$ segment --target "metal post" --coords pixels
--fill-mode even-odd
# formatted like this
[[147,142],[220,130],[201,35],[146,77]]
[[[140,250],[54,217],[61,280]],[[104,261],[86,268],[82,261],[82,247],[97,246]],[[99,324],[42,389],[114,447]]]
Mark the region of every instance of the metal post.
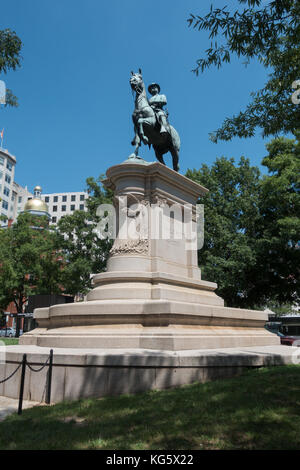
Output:
[[23,356],[21,374],[21,378],[20,389],[19,398],[18,415],[21,415],[22,413],[22,408],[23,398],[24,386],[25,378],[26,366],[27,356],[25,353]]
[[46,404],[50,404],[51,400],[51,390],[52,376],[53,358],[53,349],[51,349],[50,352],[49,364],[47,382],[47,389]]

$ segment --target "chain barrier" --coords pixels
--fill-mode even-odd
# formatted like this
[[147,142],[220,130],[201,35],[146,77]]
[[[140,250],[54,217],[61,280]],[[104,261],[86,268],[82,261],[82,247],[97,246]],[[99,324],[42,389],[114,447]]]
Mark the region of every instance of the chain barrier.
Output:
[[45,388],[47,389],[45,404],[50,404],[51,396],[52,369],[53,365],[53,351],[51,348],[50,354],[45,362],[40,368],[36,369],[30,364],[27,361],[27,356],[25,353],[23,356],[23,360],[18,366],[9,376],[4,379],[0,380],[0,384],[4,383],[14,376],[21,367],[22,366],[20,386],[18,414],[22,414],[22,407],[24,387],[25,380],[26,366],[33,372],[41,372],[48,364],[48,371],[47,375]]
[[4,383],[14,376],[15,374],[20,368],[22,364],[21,362],[15,371],[10,375],[6,378],[2,380],[0,380],[0,384]]
[[40,368],[36,369],[35,369],[28,363],[26,364],[31,371],[34,372],[39,372],[44,369],[49,362],[50,360],[50,354],[46,361]]

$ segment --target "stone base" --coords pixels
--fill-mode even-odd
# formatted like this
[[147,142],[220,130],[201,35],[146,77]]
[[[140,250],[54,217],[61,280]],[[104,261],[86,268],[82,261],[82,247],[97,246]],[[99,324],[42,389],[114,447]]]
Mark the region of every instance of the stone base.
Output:
[[[214,293],[210,283],[200,280],[196,282],[198,289],[190,287],[190,293],[183,285],[172,287],[168,276],[168,284],[159,285],[156,277],[156,283],[150,285],[148,294],[143,282],[140,290],[135,276],[132,282],[127,279],[126,289],[119,279],[121,275],[117,274],[116,285],[111,281],[91,291],[89,295],[93,298],[101,293],[102,299],[68,304],[54,305],[48,308],[35,309],[34,315],[38,323],[38,328],[20,337],[20,344],[54,347],[87,348],[141,348],[161,350],[185,350],[215,348],[272,345],[280,344],[279,338],[263,328],[268,317],[264,312],[224,307],[223,300]],[[119,293],[124,298],[116,298]],[[147,294],[148,298],[139,297]],[[106,273],[100,278],[105,279]],[[164,278],[160,275],[160,281]]]
[[[299,348],[287,346],[267,346],[259,347],[197,350],[176,352],[172,351],[160,351],[141,349],[118,349],[105,350],[97,349],[70,349],[54,348],[51,397],[52,403],[83,398],[134,393],[150,390],[166,389],[196,382],[204,382],[215,379],[229,377],[239,374],[250,367],[274,366],[292,363],[292,353]],[[49,355],[49,348],[33,346],[8,346],[6,350],[6,364],[0,364],[0,380],[10,375],[22,360],[23,354],[27,353],[27,361],[36,369],[45,363]],[[26,367],[24,395],[24,400],[31,400],[42,403],[45,399],[46,381],[48,368],[46,367],[40,372],[33,372]],[[0,385],[0,396],[19,398],[21,368],[17,373],[8,381]]]
[[[116,236],[107,263],[107,271],[93,275],[93,288],[87,295],[85,302],[52,306],[34,310],[34,316],[38,325],[37,329],[21,337],[19,345],[34,345],[43,347],[94,348],[113,348],[117,349],[134,348],[167,351],[171,351],[275,345],[279,344],[279,338],[263,329],[268,317],[264,312],[224,307],[224,300],[216,294],[217,284],[201,279],[201,271],[198,266],[197,234],[202,235],[197,220],[197,200],[209,191],[200,185],[159,163],[143,164],[137,159],[124,164],[116,165],[108,169],[104,184],[114,192]],[[132,225],[138,228],[135,238],[130,236]]]
[[67,327],[48,329],[38,328],[20,337],[20,345],[33,345],[45,347],[74,348],[111,348],[122,349],[126,348],[176,351],[204,349],[279,345],[280,338],[263,328],[211,326],[184,326],[175,325],[163,327],[144,327],[140,325],[117,325],[113,327],[109,326],[81,326]]

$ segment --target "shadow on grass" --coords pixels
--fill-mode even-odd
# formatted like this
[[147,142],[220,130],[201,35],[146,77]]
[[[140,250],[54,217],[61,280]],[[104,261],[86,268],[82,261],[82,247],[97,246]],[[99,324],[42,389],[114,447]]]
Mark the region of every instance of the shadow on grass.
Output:
[[300,444],[300,369],[297,365],[258,369],[249,371],[239,377],[202,384],[195,384],[176,389],[97,399],[86,399],[73,402],[66,402],[48,407],[38,407],[24,411],[22,416],[12,415],[0,424],[0,449],[144,449],[168,450],[219,449],[298,449]]

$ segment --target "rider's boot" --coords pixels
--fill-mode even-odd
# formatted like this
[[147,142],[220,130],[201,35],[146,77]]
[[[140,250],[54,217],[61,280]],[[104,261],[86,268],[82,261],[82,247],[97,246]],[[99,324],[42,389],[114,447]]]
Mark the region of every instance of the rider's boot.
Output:
[[161,134],[168,133],[169,133],[169,125],[165,117],[161,116],[160,117],[160,122],[161,126],[160,131]]

